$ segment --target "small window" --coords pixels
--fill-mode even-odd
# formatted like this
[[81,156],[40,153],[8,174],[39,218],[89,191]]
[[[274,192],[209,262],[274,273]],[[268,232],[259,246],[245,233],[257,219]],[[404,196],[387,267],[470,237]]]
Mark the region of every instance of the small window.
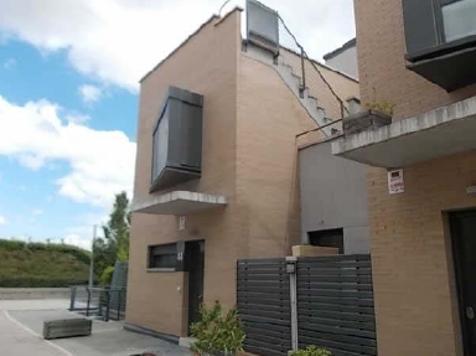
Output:
[[157,245],[153,246],[149,246],[148,257],[148,268],[152,269],[161,268],[171,268],[175,269],[177,266],[177,244],[173,243],[174,244]]
[[344,254],[343,235],[343,228],[326,230],[308,232],[309,242],[310,245],[314,246],[329,247],[338,248],[340,254]]
[[444,28],[444,33],[446,42],[450,42],[472,35],[476,35],[476,0],[444,0],[441,8]]

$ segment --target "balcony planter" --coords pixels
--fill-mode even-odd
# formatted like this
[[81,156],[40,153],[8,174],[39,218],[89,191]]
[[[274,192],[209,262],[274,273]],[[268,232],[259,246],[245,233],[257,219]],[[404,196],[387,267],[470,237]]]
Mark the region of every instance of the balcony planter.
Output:
[[388,125],[392,123],[392,117],[387,114],[377,110],[370,109],[354,114],[350,115],[343,120],[343,128],[345,136],[359,133],[364,131],[377,129],[384,126]]

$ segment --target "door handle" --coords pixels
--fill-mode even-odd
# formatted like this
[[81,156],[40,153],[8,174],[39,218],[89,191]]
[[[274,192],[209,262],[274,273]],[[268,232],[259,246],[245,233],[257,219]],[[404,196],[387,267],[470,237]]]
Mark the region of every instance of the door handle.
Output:
[[465,312],[467,319],[472,320],[475,318],[475,313],[473,307],[469,306],[468,305],[465,309]]

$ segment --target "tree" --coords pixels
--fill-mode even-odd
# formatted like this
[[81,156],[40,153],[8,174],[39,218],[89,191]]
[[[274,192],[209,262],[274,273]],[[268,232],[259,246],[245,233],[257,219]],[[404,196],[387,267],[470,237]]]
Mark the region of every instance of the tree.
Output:
[[110,282],[111,271],[116,261],[124,262],[128,260],[129,254],[129,233],[130,223],[129,200],[125,191],[115,195],[115,201],[108,221],[106,225],[102,226],[104,237],[96,239],[94,245],[94,257],[96,274],[103,284]]

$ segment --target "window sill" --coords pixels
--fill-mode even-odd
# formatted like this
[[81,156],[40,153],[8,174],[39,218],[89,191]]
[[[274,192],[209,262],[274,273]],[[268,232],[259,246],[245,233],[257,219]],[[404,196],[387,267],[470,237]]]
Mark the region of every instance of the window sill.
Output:
[[148,273],[165,273],[176,272],[178,271],[174,268],[147,268],[146,271]]

